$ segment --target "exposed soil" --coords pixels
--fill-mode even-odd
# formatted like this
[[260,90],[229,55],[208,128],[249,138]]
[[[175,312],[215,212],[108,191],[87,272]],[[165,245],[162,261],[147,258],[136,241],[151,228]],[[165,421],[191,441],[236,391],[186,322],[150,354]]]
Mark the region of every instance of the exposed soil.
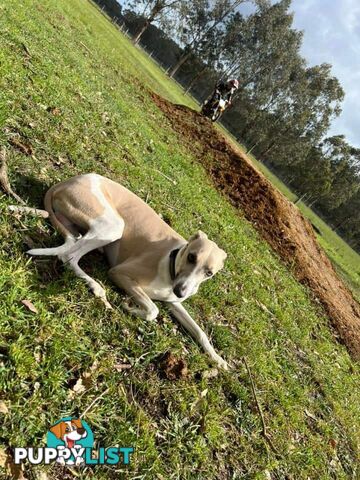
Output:
[[169,380],[173,380],[182,379],[186,378],[188,374],[188,370],[186,362],[181,358],[174,356],[171,352],[167,352],[161,360],[159,365],[162,375]]
[[152,94],[153,100],[168,118],[173,128],[177,132],[207,170],[216,186],[228,196],[232,204],[243,211],[247,219],[251,221],[255,227],[287,264],[291,265],[295,275],[301,282],[309,286],[315,296],[322,304],[341,340],[355,359],[360,360],[360,306],[343,282],[338,276],[325,253],[319,245],[310,222],[304,218],[300,211],[256,169],[249,159],[240,150],[235,148],[213,125],[210,121],[199,113],[183,105],[174,105],[156,94]]

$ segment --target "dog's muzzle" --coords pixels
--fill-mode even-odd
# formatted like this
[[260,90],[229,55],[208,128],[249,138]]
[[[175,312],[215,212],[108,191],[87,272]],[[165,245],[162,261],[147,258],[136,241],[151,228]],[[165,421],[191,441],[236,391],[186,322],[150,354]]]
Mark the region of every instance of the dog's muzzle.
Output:
[[184,297],[186,292],[186,288],[185,286],[181,284],[177,284],[173,289],[174,294],[179,298],[183,298]]

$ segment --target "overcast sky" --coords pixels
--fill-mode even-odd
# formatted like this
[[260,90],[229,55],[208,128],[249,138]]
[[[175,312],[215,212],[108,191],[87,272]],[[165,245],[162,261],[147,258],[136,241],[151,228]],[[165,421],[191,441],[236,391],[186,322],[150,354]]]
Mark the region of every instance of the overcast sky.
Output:
[[296,28],[304,31],[302,54],[308,61],[310,65],[326,62],[333,64],[333,73],[340,81],[345,91],[345,99],[343,103],[343,110],[339,118],[333,121],[329,134],[345,134],[348,140],[352,145],[360,147],[360,0],[292,0],[292,9],[295,13],[294,24]]

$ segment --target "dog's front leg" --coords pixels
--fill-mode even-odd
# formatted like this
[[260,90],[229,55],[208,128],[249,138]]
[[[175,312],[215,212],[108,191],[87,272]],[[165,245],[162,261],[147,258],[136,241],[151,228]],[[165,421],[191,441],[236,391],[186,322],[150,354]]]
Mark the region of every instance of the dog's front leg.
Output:
[[179,321],[201,346],[214,362],[218,364],[218,366],[228,371],[228,365],[225,360],[218,355],[213,347],[210,342],[205,333],[193,319],[182,305],[181,303],[169,303],[170,310],[178,321]]
[[140,308],[136,307],[130,307],[124,304],[124,308],[130,313],[146,320],[155,320],[159,312],[159,309],[139,285],[136,281],[131,278],[122,270],[123,266],[118,266],[109,270],[109,275],[113,282],[127,292],[131,298]]

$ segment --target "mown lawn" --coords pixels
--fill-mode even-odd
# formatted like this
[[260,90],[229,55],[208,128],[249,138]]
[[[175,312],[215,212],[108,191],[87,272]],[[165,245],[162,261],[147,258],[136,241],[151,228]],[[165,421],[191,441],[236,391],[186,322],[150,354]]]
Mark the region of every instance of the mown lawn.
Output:
[[[53,259],[30,260],[24,253],[32,245],[58,245],[61,239],[44,220],[10,214],[6,207],[13,201],[1,196],[0,317],[0,389],[2,405],[0,416],[0,453],[12,446],[43,446],[48,427],[63,416],[81,414],[100,395],[106,392],[88,411],[85,418],[92,428],[98,446],[135,446],[135,452],[129,467],[91,467],[76,471],[77,478],[182,479],[359,479],[360,401],[359,366],[351,361],[344,347],[338,344],[323,313],[244,218],[212,186],[205,173],[173,133],[164,117],[151,101],[143,85],[167,84],[147,58],[125,39],[93,5],[84,0],[8,1],[0,5],[0,145],[6,145],[12,186],[33,206],[40,206],[45,190],[57,181],[82,172],[95,171],[119,181],[140,195],[185,237],[202,228],[229,253],[225,271],[204,286],[187,308],[202,325],[218,350],[234,366],[231,372],[209,376],[211,366],[202,351],[162,308],[158,321],[149,323],[126,315],[121,306],[124,296],[106,280],[106,266],[99,253],[91,254],[83,263],[86,270],[104,283],[115,310],[109,313],[87,290],[83,283]],[[188,361],[189,378],[176,381],[164,379],[159,368],[159,359],[167,350]],[[242,356],[247,357],[269,433],[279,454],[274,454],[265,441]],[[26,478],[35,479],[44,470],[50,478],[68,478],[55,467],[26,467]],[[29,299],[37,309],[37,314],[28,310],[20,301]],[[118,371],[117,364],[131,363],[131,369]],[[75,391],[81,380],[84,388]]]

